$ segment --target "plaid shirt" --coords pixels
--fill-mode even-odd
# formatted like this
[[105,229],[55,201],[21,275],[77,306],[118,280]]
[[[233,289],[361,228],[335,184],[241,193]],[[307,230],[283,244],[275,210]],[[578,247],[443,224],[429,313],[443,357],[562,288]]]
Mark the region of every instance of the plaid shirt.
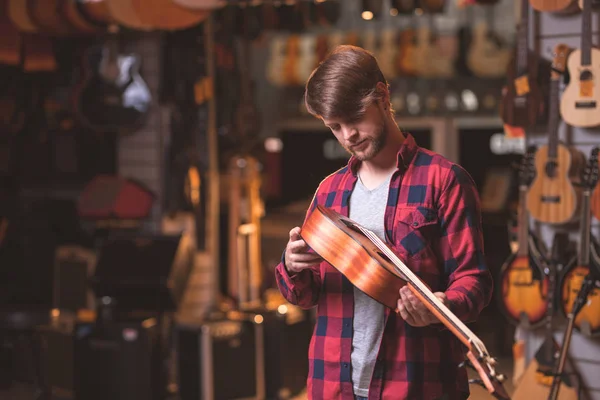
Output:
[[[474,182],[464,169],[437,154],[417,146],[412,135],[406,133],[406,139],[398,154],[397,168],[392,177],[385,214],[386,239],[400,257],[432,290],[445,292],[450,303],[450,310],[464,322],[473,322],[491,299],[493,284],[484,257],[479,198]],[[384,332],[369,390],[369,399],[466,399],[469,394],[466,370],[457,366],[464,358],[464,348],[457,338],[441,324],[413,328],[386,306]],[[309,350],[309,375],[307,381],[308,398],[317,400],[354,399],[351,369],[351,351],[354,304],[352,283],[328,263],[323,261],[318,270],[304,270],[290,277],[282,259],[275,271],[277,284],[284,297],[291,303],[307,309],[317,306],[317,319]],[[347,165],[322,181],[311,203],[307,217],[318,203],[348,217],[349,198],[357,179],[356,173],[360,162],[352,156]]]

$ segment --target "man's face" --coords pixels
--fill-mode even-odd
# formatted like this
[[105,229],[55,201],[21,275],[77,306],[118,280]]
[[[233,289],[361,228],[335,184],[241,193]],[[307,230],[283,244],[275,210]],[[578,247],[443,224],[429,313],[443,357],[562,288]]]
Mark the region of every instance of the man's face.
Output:
[[384,146],[386,142],[386,122],[383,112],[376,103],[368,107],[364,116],[360,119],[356,121],[343,121],[338,119],[324,120],[325,125],[329,127],[341,145],[351,154],[361,161],[367,161],[375,157]]

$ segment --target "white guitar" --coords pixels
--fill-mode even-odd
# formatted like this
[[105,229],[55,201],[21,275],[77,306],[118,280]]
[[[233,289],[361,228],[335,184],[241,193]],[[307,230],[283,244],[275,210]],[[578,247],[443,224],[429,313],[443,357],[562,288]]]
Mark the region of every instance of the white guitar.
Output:
[[560,112],[564,121],[570,125],[580,127],[592,127],[600,125],[600,50],[592,46],[592,30],[591,19],[592,15],[591,0],[583,0],[582,23],[581,48],[573,51],[569,57],[567,65],[570,76],[570,81],[563,93],[560,106]]

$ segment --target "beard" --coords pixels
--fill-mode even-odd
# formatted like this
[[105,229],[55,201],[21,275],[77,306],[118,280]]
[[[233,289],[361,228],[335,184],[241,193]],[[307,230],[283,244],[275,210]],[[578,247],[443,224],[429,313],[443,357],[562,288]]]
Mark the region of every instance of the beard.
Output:
[[357,159],[361,161],[367,161],[373,158],[382,150],[385,145],[387,137],[387,128],[385,119],[382,114],[380,125],[379,125],[374,136],[365,138],[366,142],[366,146],[360,150],[353,150],[352,147],[345,147],[348,152]]

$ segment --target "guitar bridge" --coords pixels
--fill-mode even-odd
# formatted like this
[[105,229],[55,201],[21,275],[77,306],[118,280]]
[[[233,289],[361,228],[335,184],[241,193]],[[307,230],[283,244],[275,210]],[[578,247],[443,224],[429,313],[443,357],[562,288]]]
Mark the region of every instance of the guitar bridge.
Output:
[[541,201],[544,203],[560,203],[560,196],[541,196]]
[[575,108],[580,109],[591,109],[596,108],[596,101],[583,101],[579,102],[576,102],[575,104]]

